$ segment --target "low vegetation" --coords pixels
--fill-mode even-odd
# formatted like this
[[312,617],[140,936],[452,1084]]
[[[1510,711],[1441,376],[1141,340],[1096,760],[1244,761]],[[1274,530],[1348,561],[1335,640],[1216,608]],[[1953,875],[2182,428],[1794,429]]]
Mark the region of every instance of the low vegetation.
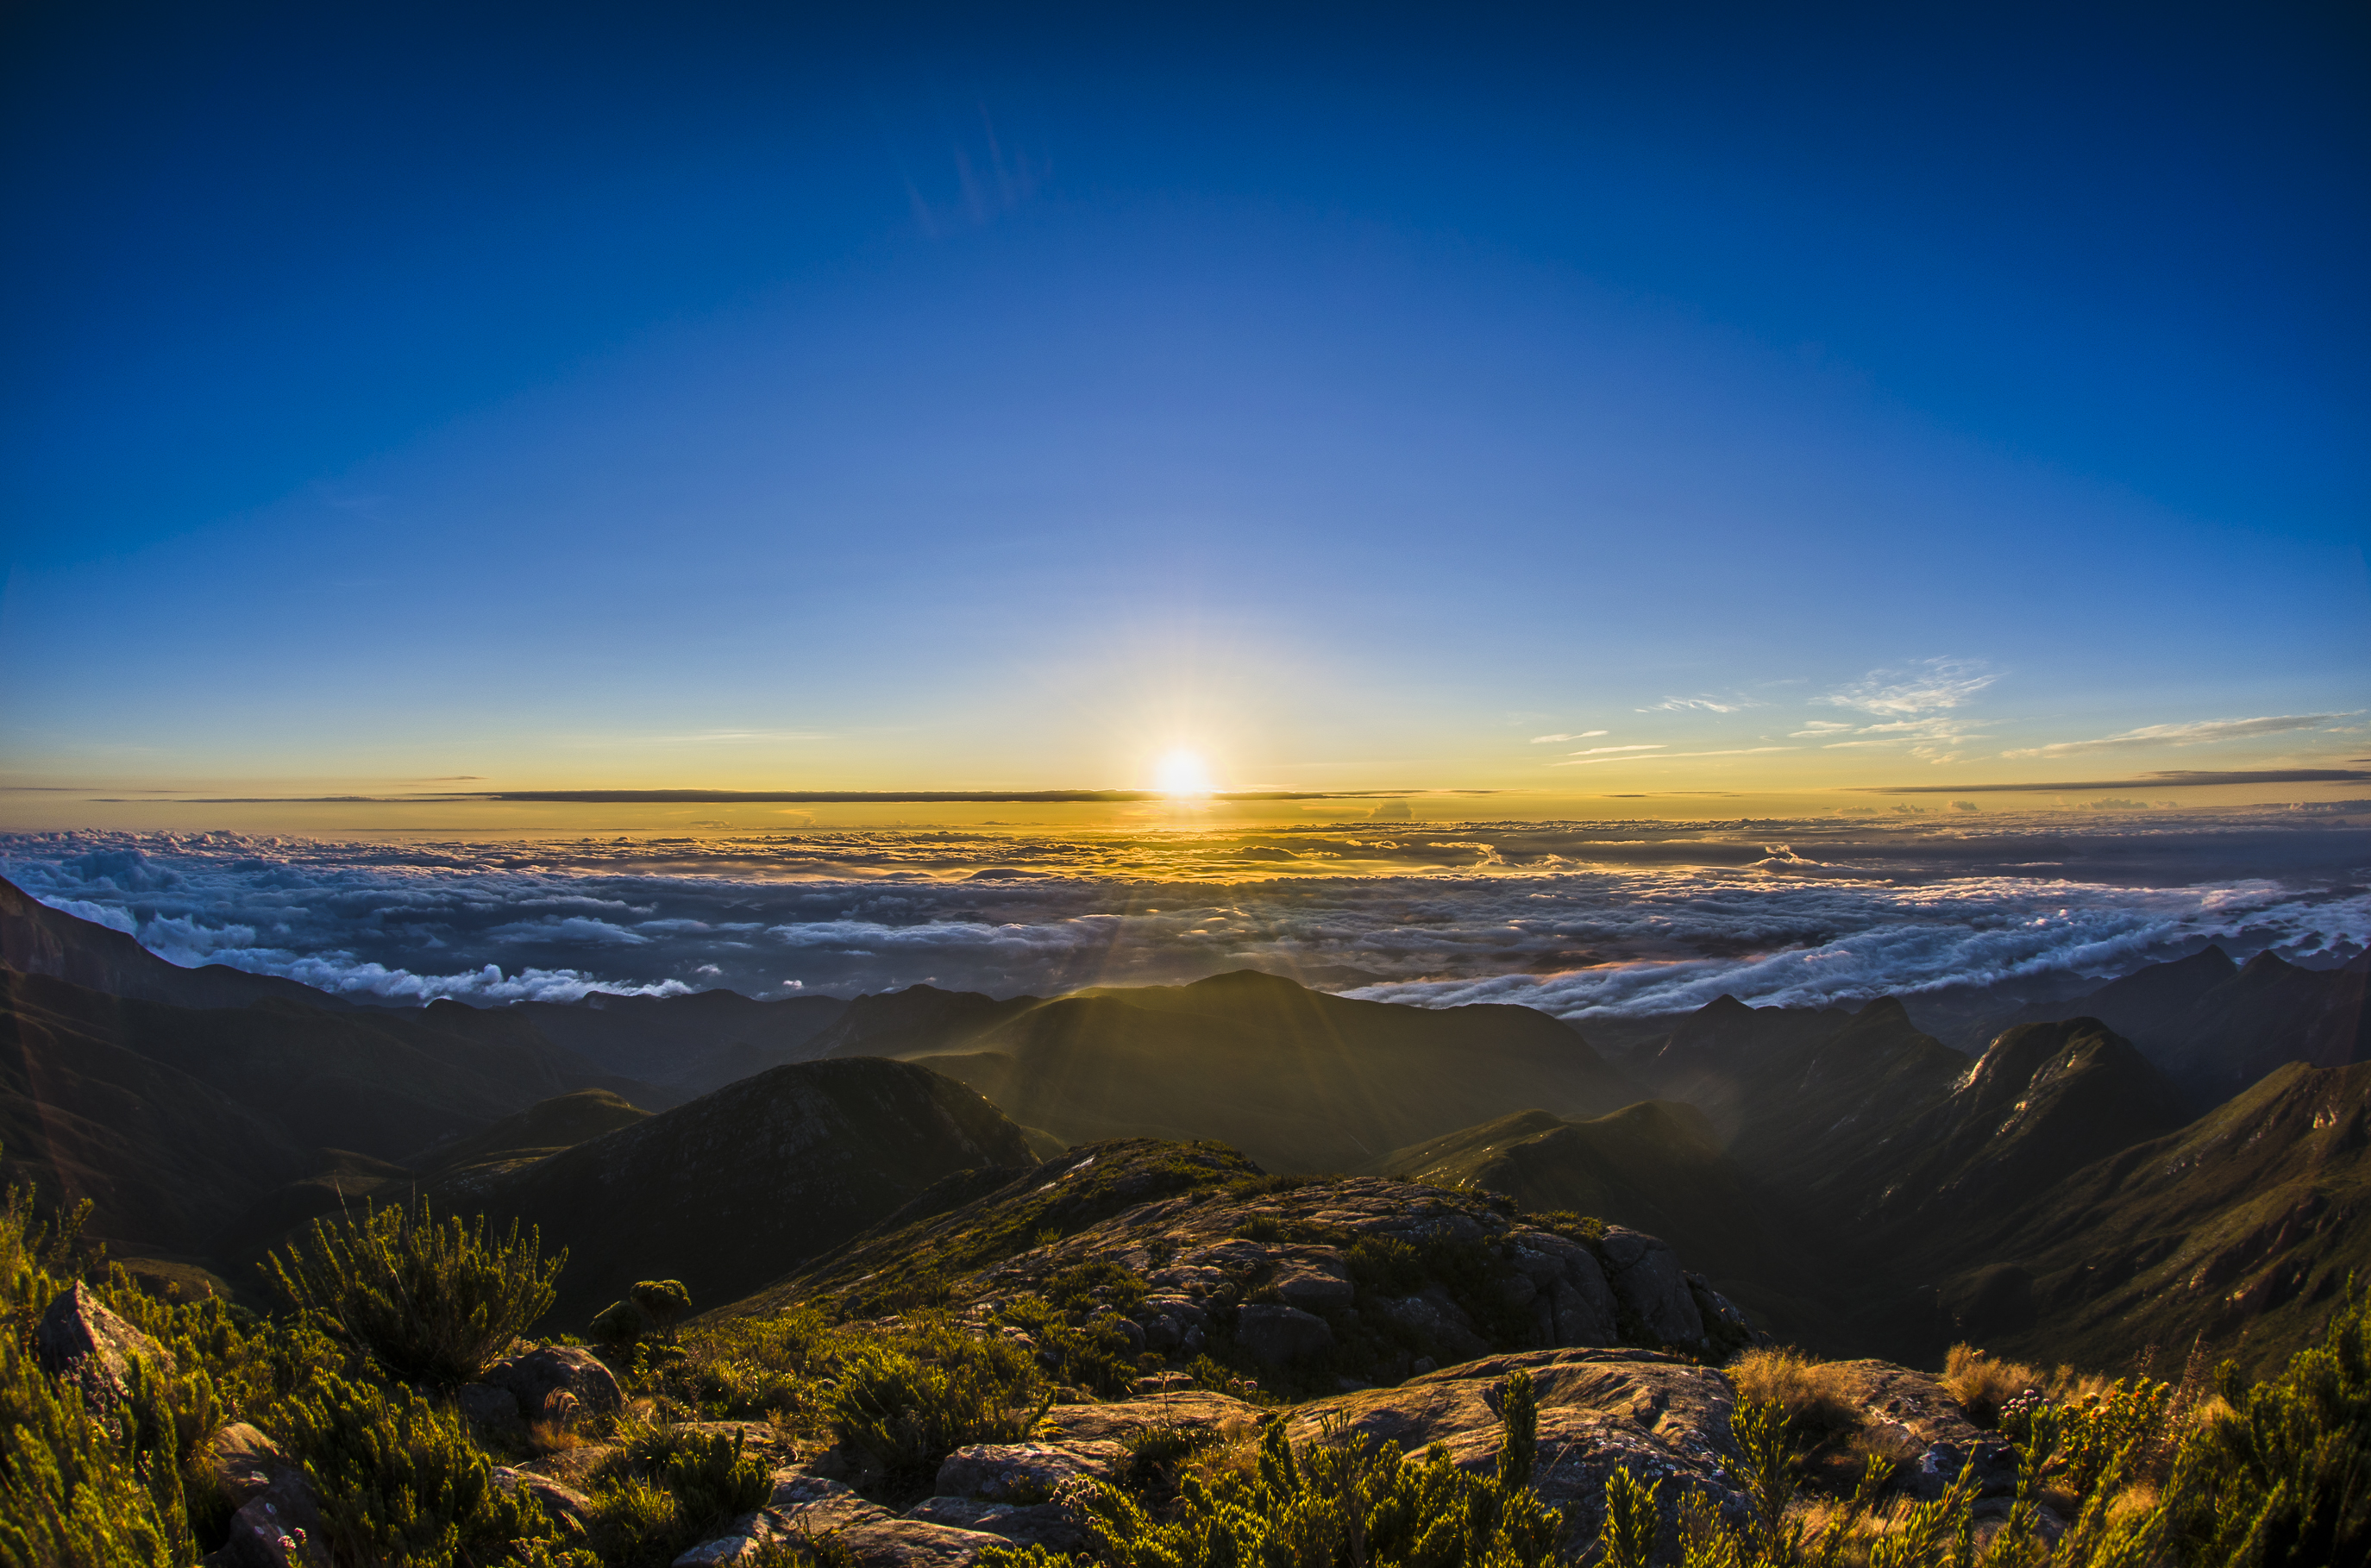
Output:
[[456,1216],[438,1223],[423,1202],[366,1209],[362,1216],[316,1220],[306,1240],[272,1257],[267,1268],[273,1284],[289,1304],[356,1351],[368,1355],[394,1378],[452,1385],[470,1380],[550,1307],[566,1252],[545,1262],[532,1230],[522,1240],[515,1222],[500,1240],[488,1241],[483,1216],[467,1224]]
[[[867,1471],[866,1494],[892,1505],[913,1500],[953,1448],[1030,1437],[1053,1401],[1118,1397],[1153,1363],[1269,1406],[1278,1386],[1234,1363],[1223,1333],[1194,1356],[1138,1355],[1119,1323],[1147,1291],[1143,1277],[1106,1261],[1048,1264],[991,1300],[916,1305],[893,1317],[856,1316],[864,1280],[768,1315],[683,1321],[692,1303],[678,1281],[642,1281],[620,1304],[636,1326],[607,1351],[630,1404],[596,1430],[558,1418],[525,1439],[471,1428],[451,1392],[533,1325],[561,1265],[515,1235],[403,1208],[325,1223],[272,1263],[284,1304],[273,1316],[144,1286],[79,1246],[73,1218],[44,1220],[19,1190],[0,1206],[0,1568],[184,1568],[222,1542],[232,1505],[207,1458],[215,1435],[234,1421],[259,1426],[322,1499],[321,1561],[434,1568],[657,1568],[765,1500],[782,1454],[837,1447]],[[1326,1431],[1296,1447],[1282,1418],[1139,1429],[1111,1481],[1074,1483],[1058,1496],[1104,1568],[1208,1568],[1338,1563],[1377,1568],[1531,1568],[1581,1560],[1613,1568],[1914,1568],[2273,1565],[2360,1562],[2371,1552],[2371,1309],[2351,1286],[2335,1299],[2321,1342],[2259,1385],[2198,1358],[2173,1381],[2040,1368],[1956,1347],[1939,1378],[1949,1397],[2015,1447],[2016,1496],[1979,1505],[1971,1471],[1937,1498],[1914,1499],[1841,1369],[1791,1350],[1756,1349],[1730,1362],[1739,1509],[1669,1476],[1617,1470],[1602,1492],[1559,1514],[1533,1484],[1543,1455],[1531,1383],[1519,1372],[1499,1384],[1500,1447],[1486,1471]],[[1309,1220],[1256,1216],[1285,1243],[1336,1244],[1363,1292],[1440,1288],[1484,1309],[1498,1281],[1487,1251],[1441,1234],[1409,1241],[1303,1235]],[[78,1281],[163,1353],[132,1359],[121,1392],[97,1407],[39,1366],[34,1332],[43,1310]],[[591,1506],[581,1528],[503,1482],[496,1466],[585,1441],[601,1445],[576,1478]],[[1028,1228],[1000,1238],[1007,1259],[1038,1246],[1036,1232],[1095,1222],[1124,1195],[1082,1181],[1071,1194],[1045,1193]],[[1291,1186],[1191,1159],[1161,1179],[1186,1197],[1232,1182],[1262,1199]],[[769,1546],[758,1568],[829,1568],[847,1557],[830,1538]],[[1002,1568],[1047,1568],[1059,1558],[1018,1547],[989,1554]],[[1576,1241],[1596,1240],[1579,1216],[1551,1216]],[[760,1422],[723,1432],[695,1422]]]

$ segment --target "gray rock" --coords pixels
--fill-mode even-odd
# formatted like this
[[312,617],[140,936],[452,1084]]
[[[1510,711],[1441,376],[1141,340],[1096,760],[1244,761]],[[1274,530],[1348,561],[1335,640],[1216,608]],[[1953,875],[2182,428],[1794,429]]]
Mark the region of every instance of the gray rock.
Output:
[[322,1523],[317,1500],[300,1473],[289,1467],[274,1470],[269,1486],[239,1507],[231,1521],[226,1543],[214,1557],[226,1568],[295,1568],[320,1561],[327,1549],[321,1539]]
[[291,1467],[273,1443],[260,1430],[247,1423],[234,1423],[218,1431],[205,1447],[203,1464],[214,1476],[215,1483],[235,1509],[268,1489],[276,1471]]
[[536,1349],[497,1362],[483,1373],[483,1382],[510,1391],[527,1420],[544,1419],[550,1396],[563,1390],[573,1396],[582,1415],[597,1421],[616,1414],[623,1406],[622,1395],[613,1373],[590,1351],[580,1347],[551,1346]]
[[944,1527],[994,1535],[1013,1545],[1041,1545],[1057,1553],[1082,1551],[1088,1544],[1087,1533],[1072,1521],[1058,1502],[1016,1505],[965,1497],[934,1496],[908,1510],[903,1517]]
[[1105,1440],[1057,1444],[1035,1443],[971,1446],[954,1450],[939,1467],[933,1487],[940,1495],[978,1498],[1011,1505],[1041,1504],[1049,1501],[1065,1482],[1082,1477],[1100,1481],[1112,1479],[1128,1463],[1128,1451],[1120,1442]]
[[1613,1345],[1618,1339],[1618,1302],[1604,1275],[1592,1258],[1586,1254],[1550,1282],[1547,1298],[1552,1321],[1553,1343],[1557,1346],[1591,1347]]
[[1654,1343],[1700,1348],[1707,1342],[1703,1320],[1673,1250],[1663,1239],[1616,1226],[1607,1229],[1602,1243],[1608,1283],[1619,1306],[1637,1318]]
[[1255,1358],[1270,1366],[1279,1366],[1332,1349],[1335,1342],[1331,1328],[1323,1319],[1295,1308],[1255,1303],[1239,1309],[1236,1332],[1237,1343]]
[[541,1503],[551,1515],[565,1527],[576,1531],[590,1529],[595,1506],[591,1498],[584,1493],[548,1476],[509,1467],[497,1467],[493,1472],[496,1482],[507,1492],[523,1490]]
[[35,1329],[36,1352],[44,1370],[80,1391],[87,1411],[107,1421],[129,1392],[130,1362],[146,1358],[158,1368],[171,1370],[175,1358],[148,1336],[108,1309],[87,1285],[77,1280],[51,1302]]
[[1269,1280],[1287,1305],[1313,1313],[1349,1308],[1357,1293],[1339,1251],[1331,1248],[1297,1248],[1278,1252],[1276,1271]]
[[456,1392],[456,1406],[481,1439],[515,1443],[525,1440],[526,1427],[519,1401],[509,1389],[486,1383],[465,1384]]
[[1452,1364],[1486,1354],[1490,1347],[1469,1319],[1442,1288],[1435,1285],[1416,1295],[1371,1299],[1368,1309],[1417,1338],[1438,1359]]

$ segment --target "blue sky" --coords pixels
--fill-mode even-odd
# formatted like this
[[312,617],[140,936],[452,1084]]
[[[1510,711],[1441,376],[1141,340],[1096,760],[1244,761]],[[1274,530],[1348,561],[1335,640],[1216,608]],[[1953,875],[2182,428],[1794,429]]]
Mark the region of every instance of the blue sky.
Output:
[[2370,753],[2371,580],[2365,571],[2367,28],[2359,8],[1820,7],[1634,6],[1444,16],[1350,9],[805,11],[779,7],[20,7],[5,53],[8,210],[0,766],[11,783],[169,790],[708,785],[758,789],[1136,786],[1179,746],[1232,787],[1482,786],[1538,798],[1702,787],[1781,794],[1885,783],[2108,778],[2160,769],[2340,767]]

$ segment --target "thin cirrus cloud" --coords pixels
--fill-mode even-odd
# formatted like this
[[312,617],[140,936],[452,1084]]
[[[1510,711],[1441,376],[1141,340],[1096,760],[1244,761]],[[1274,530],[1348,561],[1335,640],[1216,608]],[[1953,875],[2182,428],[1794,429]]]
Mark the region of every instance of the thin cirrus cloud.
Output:
[[[1672,759],[1751,755],[1802,749],[1789,746],[1759,746],[1680,753],[1661,751],[1652,757],[1614,755],[1584,755],[1548,765],[1554,767],[1581,766],[1626,760],[1660,762]],[[1602,748],[1616,753],[1636,751],[1643,748]]]
[[1548,734],[1532,737],[1529,744],[1535,744],[1567,742],[1574,740],[1599,737],[1610,732],[1601,729],[1579,732]]
[[2104,737],[2005,751],[2001,755],[2007,758],[2049,757],[2165,745],[2184,746],[2314,729],[2333,721],[2359,716],[2359,712],[2275,716],[2146,726]]
[[1692,698],[1677,698],[1668,697],[1656,704],[1635,710],[1640,712],[1669,711],[1698,711],[1728,714],[1759,705],[1740,699],[1724,700],[1703,697]]
[[1948,658],[1919,660],[1902,669],[1872,671],[1864,678],[1811,699],[1823,705],[1849,708],[1883,718],[1909,718],[1962,707],[1998,680],[1999,674],[1983,661]]

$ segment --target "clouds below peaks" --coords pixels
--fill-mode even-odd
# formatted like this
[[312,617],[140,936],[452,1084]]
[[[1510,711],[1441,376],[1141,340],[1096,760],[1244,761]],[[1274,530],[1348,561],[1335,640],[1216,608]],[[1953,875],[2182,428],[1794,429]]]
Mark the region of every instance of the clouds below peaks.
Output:
[[1358,994],[1435,1005],[1516,999],[1570,1017],[1691,1008],[1726,990],[1752,1001],[1832,1001],[2061,969],[2105,974],[2212,940],[2328,962],[2371,944],[2371,898],[2334,876],[2371,860],[2371,834],[2291,816],[2184,814],[2177,825],[2134,819],[2124,801],[2098,816],[1937,815],[1720,824],[1335,824],[1235,833],[989,834],[959,830],[784,834],[738,838],[484,845],[348,844],[117,835],[29,835],[0,838],[0,870],[45,903],[129,933],[176,963],[224,963],[387,1001],[571,999],[593,989],[661,996],[721,986],[753,996],[879,991],[922,982],[1004,995],[1056,993],[1088,984],[1174,983],[1248,966]]

